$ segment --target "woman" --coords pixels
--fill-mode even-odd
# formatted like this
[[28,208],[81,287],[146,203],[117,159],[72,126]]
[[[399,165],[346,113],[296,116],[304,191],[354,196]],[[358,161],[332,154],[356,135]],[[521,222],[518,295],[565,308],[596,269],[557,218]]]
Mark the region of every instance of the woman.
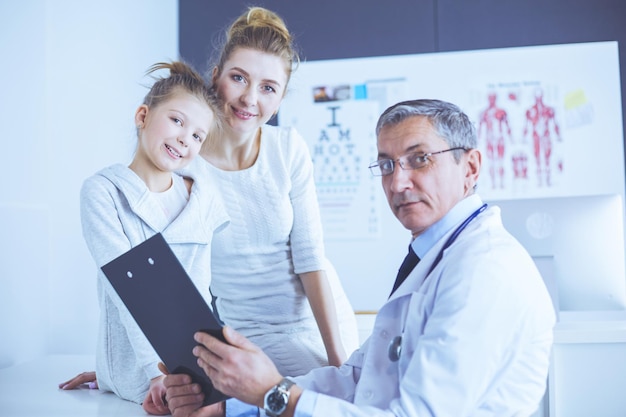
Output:
[[265,124],[277,113],[287,89],[292,70],[299,60],[289,32],[281,18],[269,10],[253,6],[231,25],[212,72],[212,83],[222,107],[221,128],[211,133],[201,150],[200,155],[187,169],[194,174],[209,178],[220,188],[231,223],[213,242],[211,290],[221,319],[248,337],[269,355],[283,374],[297,376],[323,365],[340,365],[359,344],[354,315],[333,268],[325,258],[312,164],[307,145],[294,129]]

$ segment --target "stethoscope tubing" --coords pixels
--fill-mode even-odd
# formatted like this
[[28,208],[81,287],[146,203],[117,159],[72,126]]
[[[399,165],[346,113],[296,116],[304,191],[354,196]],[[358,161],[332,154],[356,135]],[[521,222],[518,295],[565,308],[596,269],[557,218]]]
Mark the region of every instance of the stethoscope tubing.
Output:
[[[428,277],[436,267],[441,260],[443,256],[444,251],[449,248],[468,225],[468,224],[484,211],[489,205],[485,203],[480,208],[475,211],[459,225],[455,231],[449,237],[435,259],[426,277]],[[388,356],[391,362],[396,362],[400,359],[402,348],[402,335],[398,335],[393,338],[390,343],[388,349]]]
[[438,254],[429,271],[427,277],[432,272],[441,260],[443,256],[444,251],[448,249],[461,233],[468,225],[468,224],[484,211],[488,206],[485,202],[480,208],[475,211],[467,218],[463,222],[452,234],[448,239]]

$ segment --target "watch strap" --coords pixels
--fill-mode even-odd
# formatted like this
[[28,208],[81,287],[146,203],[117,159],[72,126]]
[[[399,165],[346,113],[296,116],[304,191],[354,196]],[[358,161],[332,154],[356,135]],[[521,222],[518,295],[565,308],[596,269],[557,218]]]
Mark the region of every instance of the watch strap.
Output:
[[285,378],[282,379],[277,386],[288,392],[291,387],[296,383],[290,379],[285,377]]
[[[295,383],[288,378],[283,378],[278,384],[273,387],[267,392],[265,396],[265,401],[264,410],[267,416],[272,417],[278,417],[286,410],[288,403],[290,394],[289,390]],[[272,410],[270,405],[268,403],[268,399],[279,393],[286,397],[285,403],[281,406],[279,410]]]

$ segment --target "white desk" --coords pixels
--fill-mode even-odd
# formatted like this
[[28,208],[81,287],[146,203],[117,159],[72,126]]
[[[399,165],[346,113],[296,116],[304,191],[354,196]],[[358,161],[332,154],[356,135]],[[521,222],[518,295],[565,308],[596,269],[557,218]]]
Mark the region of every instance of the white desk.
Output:
[[[587,417],[591,416],[614,417],[626,417],[626,396],[622,393],[626,383],[626,312],[601,312],[597,313],[563,314],[555,329],[555,342],[549,380],[549,417]],[[140,405],[125,401],[110,393],[86,389],[64,391],[57,388],[58,384],[81,372],[95,369],[94,356],[56,355],[36,359],[32,361],[0,370],[0,417],[109,417],[147,417]],[[538,412],[536,416],[543,416],[544,412]],[[364,327],[371,324],[368,320]]]
[[112,416],[119,417],[146,417],[147,415],[140,405],[121,399],[114,394],[86,388],[68,391],[60,390],[57,385],[81,372],[95,369],[95,361],[93,356],[69,355],[57,355],[40,358],[0,370],[0,417],[89,417],[93,416],[104,417]]

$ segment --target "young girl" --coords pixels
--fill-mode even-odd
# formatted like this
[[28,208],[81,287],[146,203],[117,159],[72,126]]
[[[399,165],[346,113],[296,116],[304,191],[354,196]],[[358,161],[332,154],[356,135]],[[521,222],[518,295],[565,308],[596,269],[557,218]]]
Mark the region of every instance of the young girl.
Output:
[[[214,100],[201,76],[183,62],[154,64],[147,73],[159,70],[169,70],[170,75],[157,80],[135,113],[138,141],[136,152],[130,165],[117,164],[101,170],[84,182],[81,192],[81,216],[84,238],[97,266],[100,267],[157,233],[161,232],[201,293],[210,303],[210,253],[213,234],[228,222],[227,216],[216,195],[201,178],[183,177],[173,172],[183,168],[197,155],[212,126],[217,121]],[[90,382],[101,389],[111,391],[122,398],[142,404],[144,409],[151,414],[168,414],[169,410],[163,400],[165,392],[162,382],[163,376],[157,366],[159,358],[102,272],[98,268],[98,297],[101,310],[96,358],[96,372],[87,372],[61,384],[62,389],[71,389],[82,383]]]
[[213,86],[220,102],[223,114],[221,128],[210,134],[197,159],[186,170],[217,184],[231,221],[230,226],[213,241],[211,290],[216,299],[217,311],[223,321],[242,333],[264,350],[284,375],[297,376],[324,365],[340,365],[358,345],[355,316],[334,270],[325,257],[320,216],[313,175],[313,167],[307,144],[294,129],[266,124],[277,112],[285,94],[293,66],[299,61],[290,34],[281,18],[266,8],[252,7],[237,19],[228,30],[212,74]]

